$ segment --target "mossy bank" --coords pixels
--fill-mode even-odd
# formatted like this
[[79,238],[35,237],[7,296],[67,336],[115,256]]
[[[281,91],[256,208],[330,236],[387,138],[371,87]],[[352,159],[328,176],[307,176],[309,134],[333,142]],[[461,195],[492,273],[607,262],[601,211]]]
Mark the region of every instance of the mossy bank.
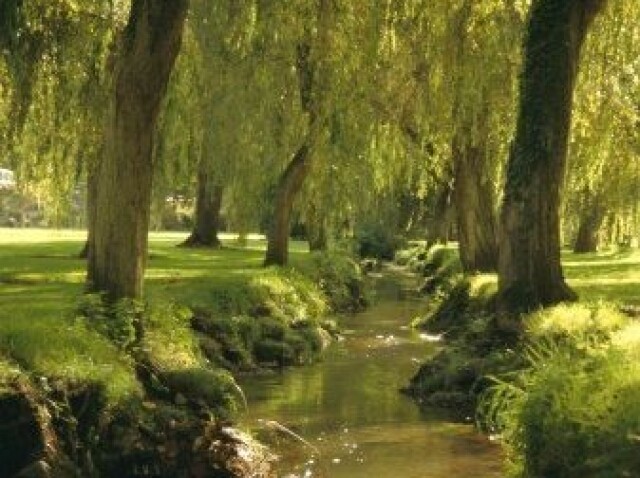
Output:
[[462,417],[474,418],[478,425],[501,442],[506,452],[506,475],[516,477],[583,477],[634,476],[640,468],[637,451],[637,439],[640,429],[640,410],[635,399],[640,391],[640,370],[637,365],[640,351],[640,336],[637,318],[630,317],[629,311],[635,311],[624,281],[620,281],[619,291],[610,288],[603,296],[600,286],[589,288],[588,279],[597,284],[606,280],[608,274],[630,274],[640,257],[622,253],[583,256],[565,255],[569,279],[583,295],[581,302],[544,309],[522,316],[523,334],[516,342],[504,335],[496,325],[494,298],[497,285],[495,275],[478,275],[466,276],[461,273],[454,248],[415,249],[400,256],[402,262],[425,275],[425,289],[432,299],[430,310],[412,324],[442,338],[443,348],[422,367],[404,390],[422,403],[455,409]]
[[82,243],[75,240],[35,241],[30,244],[3,243],[7,267],[0,273],[0,290],[6,299],[0,320],[0,455],[4,476],[203,476],[272,476],[270,463],[275,458],[263,447],[232,426],[236,414],[244,407],[244,397],[232,374],[264,368],[303,364],[317,360],[336,329],[325,317],[333,310],[357,310],[365,305],[365,292],[358,264],[342,254],[300,254],[290,269],[261,269],[258,260],[260,250],[227,248],[219,251],[192,251],[174,248],[174,240],[153,240],[146,303],[124,301],[108,305],[99,296],[82,294],[82,262],[75,256]]

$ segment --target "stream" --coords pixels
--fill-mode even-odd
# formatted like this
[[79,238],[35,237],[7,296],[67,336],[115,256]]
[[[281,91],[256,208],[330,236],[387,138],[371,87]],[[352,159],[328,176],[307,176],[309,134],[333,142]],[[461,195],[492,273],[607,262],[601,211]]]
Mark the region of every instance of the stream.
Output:
[[439,345],[406,326],[412,318],[425,309],[425,301],[418,299],[399,299],[402,290],[396,282],[377,288],[383,291],[376,303],[365,312],[336,318],[343,332],[343,339],[335,342],[328,348],[321,363],[309,366],[284,369],[281,373],[245,377],[239,381],[248,400],[248,410],[242,418],[243,425],[250,429],[279,455],[278,477],[368,478],[453,478],[458,477],[497,478],[502,476],[500,450],[470,425],[453,423],[437,412],[423,410],[411,399],[398,392],[426,358],[434,353]]

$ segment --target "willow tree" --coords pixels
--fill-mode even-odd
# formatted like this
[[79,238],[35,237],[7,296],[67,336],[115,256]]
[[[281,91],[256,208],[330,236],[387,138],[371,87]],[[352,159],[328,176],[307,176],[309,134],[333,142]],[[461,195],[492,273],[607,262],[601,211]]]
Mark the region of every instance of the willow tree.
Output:
[[[27,4],[19,0],[5,0],[0,5],[0,54],[3,59],[9,81],[3,87],[9,94],[12,117],[6,124],[4,135],[10,149],[12,143],[16,141],[26,120],[31,103],[37,68],[54,35],[60,26],[58,17],[50,6],[37,2],[32,5]],[[44,10],[44,14],[37,11]]]
[[[191,79],[189,93],[192,93],[194,87],[200,91],[191,114],[195,113],[194,138],[198,143],[195,149],[198,153],[197,165],[194,225],[190,235],[183,246],[219,247],[220,243],[218,236],[223,194],[228,182],[232,180],[233,173],[238,169],[234,163],[242,159],[235,149],[245,145],[241,134],[245,129],[241,123],[252,122],[251,111],[254,105],[247,105],[247,100],[238,92],[252,88],[248,57],[252,50],[252,34],[255,23],[255,2],[241,3],[234,1],[211,2],[200,0],[192,3],[189,21],[189,31],[193,37],[193,51],[191,61],[195,73]],[[230,99],[239,104],[230,104]],[[243,113],[245,117],[238,117],[239,113]]]
[[81,226],[76,220],[83,214],[74,198],[74,191],[83,177],[88,164],[93,163],[101,142],[101,117],[103,109],[103,65],[110,40],[112,21],[106,2],[79,5],[67,0],[53,2],[43,1],[17,2],[19,13],[3,33],[3,55],[8,74],[4,107],[10,112],[2,122],[2,156],[9,159],[19,178],[19,191],[27,196],[37,196],[44,205],[45,218],[52,224]]
[[266,191],[278,173],[285,154],[298,144],[298,139],[304,132],[302,118],[296,98],[297,75],[292,71],[291,52],[295,30],[274,29],[281,19],[270,16],[273,10],[282,9],[289,14],[288,5],[251,2],[197,0],[192,2],[183,46],[171,82],[159,132],[160,140],[156,149],[158,168],[154,191],[156,199],[163,202],[168,192],[177,189],[195,197],[196,203],[193,230],[184,245],[211,246],[218,244],[217,233],[220,215],[224,214],[225,222],[239,232],[258,229],[264,215]]
[[307,117],[307,131],[280,177],[275,190],[267,238],[267,248],[264,265],[286,265],[288,260],[288,246],[290,231],[291,215],[296,197],[301,189],[312,165],[313,149],[323,131],[326,119],[323,104],[326,100],[321,89],[328,73],[323,66],[322,57],[330,47],[330,31],[334,10],[333,0],[319,0],[315,14],[316,18],[311,21],[316,24],[315,29],[310,25],[304,27],[304,32],[295,47],[295,66],[298,76],[300,105]]
[[94,241],[90,251],[88,267],[88,279],[92,290],[105,292],[110,299],[141,297],[147,250],[147,240],[153,171],[152,157],[155,126],[172,69],[180,48],[182,33],[188,5],[188,0],[133,0],[127,26],[117,45],[110,116],[105,133],[106,150],[98,169],[100,180],[97,195]]
[[640,116],[640,64],[636,61],[640,55],[640,7],[637,2],[625,0],[611,3],[587,40],[583,52],[583,67],[576,89],[576,104],[573,121],[564,212],[564,230],[565,242],[573,244],[574,253],[595,252],[607,239],[606,226],[624,218],[626,235],[638,235],[638,203],[640,199],[640,168],[637,160],[639,135],[637,127]]
[[499,294],[501,307],[506,312],[526,310],[577,298],[565,282],[560,261],[560,223],[559,212],[562,184],[565,172],[574,90],[582,46],[591,23],[605,5],[606,0],[535,0],[532,5],[528,22],[524,47],[524,64],[521,77],[519,113],[516,132],[508,164],[501,220],[499,275]]
[[452,107],[450,124],[453,132],[451,140],[451,157],[453,173],[453,201],[455,208],[461,264],[466,272],[497,270],[498,254],[496,185],[501,164],[506,153],[504,146],[510,134],[516,94],[516,69],[518,65],[518,44],[522,31],[522,19],[514,2],[474,2],[463,0],[452,13],[450,34],[442,40],[452,48],[445,68],[452,78],[450,82]]

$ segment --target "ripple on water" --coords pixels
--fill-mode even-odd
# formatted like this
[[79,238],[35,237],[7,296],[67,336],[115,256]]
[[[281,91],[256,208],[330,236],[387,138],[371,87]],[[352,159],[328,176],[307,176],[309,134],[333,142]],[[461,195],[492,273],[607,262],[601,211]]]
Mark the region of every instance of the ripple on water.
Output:
[[[345,339],[332,345],[322,362],[313,366],[290,369],[274,376],[246,377],[241,381],[250,406],[244,420],[249,426],[256,425],[257,436],[270,445],[281,455],[280,472],[283,477],[377,478],[391,477],[414,478],[450,478],[472,476],[476,478],[501,478],[499,448],[468,425],[451,423],[433,414],[427,416],[413,401],[398,393],[399,387],[406,384],[421,362],[438,348],[436,341],[421,336],[405,326],[424,306],[413,301],[380,304],[361,314],[341,319]],[[267,430],[258,423],[258,419],[274,421],[291,431]]]

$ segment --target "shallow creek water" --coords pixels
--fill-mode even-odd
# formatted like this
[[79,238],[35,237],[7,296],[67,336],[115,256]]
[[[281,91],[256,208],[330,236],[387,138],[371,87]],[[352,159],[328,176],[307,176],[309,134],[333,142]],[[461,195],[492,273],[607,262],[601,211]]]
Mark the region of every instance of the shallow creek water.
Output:
[[378,303],[365,312],[337,318],[345,337],[329,347],[322,362],[312,366],[286,369],[280,374],[244,377],[240,383],[247,397],[248,409],[241,421],[281,456],[278,467],[280,477],[373,478],[455,478],[460,477],[501,478],[499,449],[469,425],[453,423],[435,412],[421,410],[414,401],[397,392],[406,383],[424,359],[434,353],[436,345],[420,334],[407,328],[406,324],[426,306],[419,300],[399,300],[387,291]]

